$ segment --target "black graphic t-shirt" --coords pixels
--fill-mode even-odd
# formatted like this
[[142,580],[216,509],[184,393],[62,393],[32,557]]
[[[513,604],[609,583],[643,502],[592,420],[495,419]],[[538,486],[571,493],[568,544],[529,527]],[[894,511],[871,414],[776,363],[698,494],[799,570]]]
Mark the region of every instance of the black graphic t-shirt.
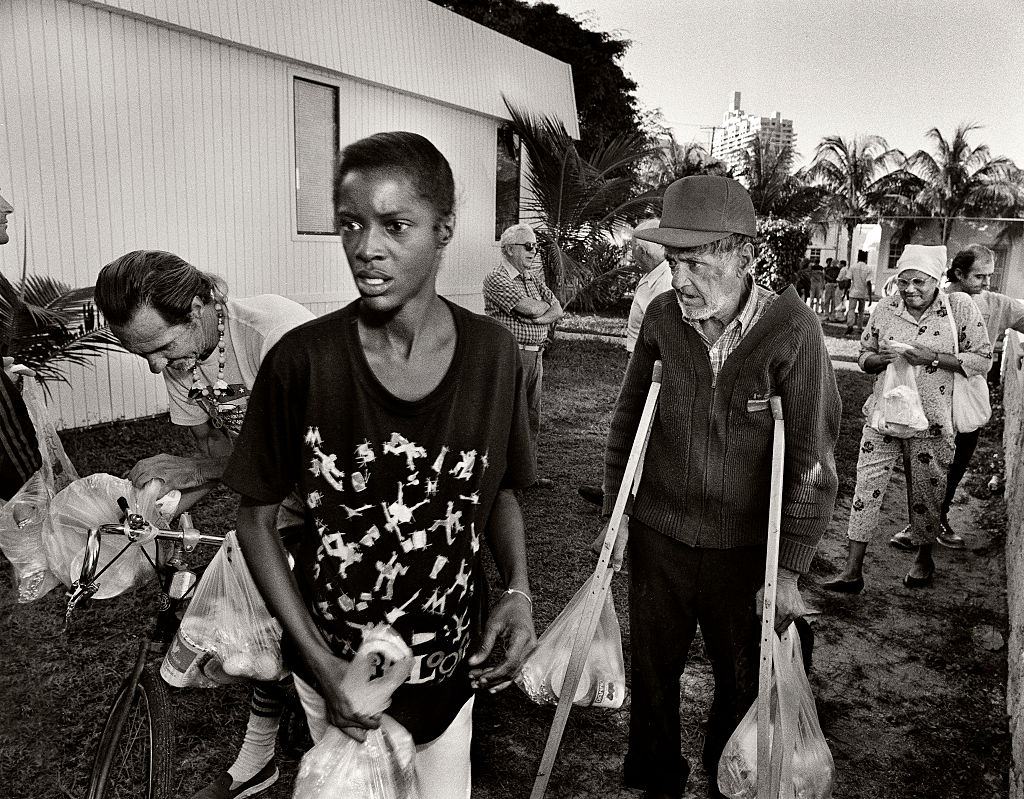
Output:
[[409,402],[394,397],[379,383],[366,362],[356,327],[357,302],[290,332],[267,357],[253,389],[246,420],[223,481],[257,502],[276,503],[295,488],[305,499],[312,527],[306,553],[295,569],[313,618],[332,649],[346,659],[358,648],[363,631],[378,624],[392,624],[412,647],[415,658],[411,679],[396,693],[390,712],[409,729],[419,744],[442,733],[470,693],[465,662],[476,603],[480,543],[499,487],[524,487],[534,480],[521,364],[515,342],[503,326],[451,304],[458,337],[453,363],[437,388],[421,400]]

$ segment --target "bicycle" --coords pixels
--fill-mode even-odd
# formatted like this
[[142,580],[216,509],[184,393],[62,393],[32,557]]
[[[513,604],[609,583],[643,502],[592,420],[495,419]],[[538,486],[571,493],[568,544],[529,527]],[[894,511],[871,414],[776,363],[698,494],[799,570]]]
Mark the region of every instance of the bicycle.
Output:
[[[179,622],[178,610],[192,592],[198,580],[195,573],[188,568],[186,558],[199,544],[221,546],[224,536],[202,534],[193,526],[190,514],[182,513],[179,518],[179,531],[156,528],[139,514],[129,512],[127,501],[123,497],[118,500],[123,516],[120,522],[88,530],[85,554],[79,579],[72,586],[66,613],[67,624],[76,606],[96,593],[102,573],[134,544],[152,540],[169,542],[173,545],[169,557],[154,560],[142,549],[160,579],[160,598],[156,619],[148,635],[140,641],[134,665],[117,690],[104,724],[91,771],[87,799],[171,799],[175,787],[174,726],[168,687],[150,661],[153,655],[162,655],[176,633]],[[97,572],[102,535],[124,535],[128,540],[125,547]]]

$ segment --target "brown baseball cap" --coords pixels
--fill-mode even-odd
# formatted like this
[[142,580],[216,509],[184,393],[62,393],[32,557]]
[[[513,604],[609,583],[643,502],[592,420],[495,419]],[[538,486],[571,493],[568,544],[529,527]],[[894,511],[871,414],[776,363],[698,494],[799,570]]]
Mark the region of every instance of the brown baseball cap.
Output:
[[749,195],[745,188],[735,180],[721,176],[697,175],[682,178],[672,183],[665,192],[660,227],[634,231],[633,238],[651,241],[670,247],[685,248],[699,247],[738,233],[752,237],[756,236],[755,212]]

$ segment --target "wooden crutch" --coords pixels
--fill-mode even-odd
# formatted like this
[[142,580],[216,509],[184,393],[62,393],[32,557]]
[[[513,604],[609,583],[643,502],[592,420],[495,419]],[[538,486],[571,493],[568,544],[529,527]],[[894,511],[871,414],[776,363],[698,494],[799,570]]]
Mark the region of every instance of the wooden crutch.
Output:
[[[775,747],[771,746],[770,737],[771,689],[775,633],[774,624],[777,590],[778,561],[780,544],[785,448],[785,432],[781,398],[775,395],[768,398],[748,400],[747,410],[752,412],[769,409],[774,420],[768,534],[764,582],[760,650],[759,686],[757,702],[757,799],[778,799],[782,782],[783,735],[776,736]],[[765,769],[763,764],[771,764]]]
[[623,517],[631,509],[633,497],[640,481],[647,444],[656,409],[661,386],[662,364],[660,360],[654,363],[650,386],[620,485],[595,571],[591,592],[585,600],[581,624],[576,636],[559,694],[558,704],[531,795],[531,799],[543,799],[577,690],[614,571],[609,565]]

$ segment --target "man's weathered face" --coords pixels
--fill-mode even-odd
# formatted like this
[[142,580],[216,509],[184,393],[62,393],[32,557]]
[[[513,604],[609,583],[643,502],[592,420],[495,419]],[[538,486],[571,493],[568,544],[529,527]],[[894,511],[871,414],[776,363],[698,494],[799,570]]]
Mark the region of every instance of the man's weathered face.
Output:
[[977,258],[971,268],[970,273],[967,277],[963,277],[959,282],[961,290],[971,295],[976,295],[990,288],[991,277],[994,272],[994,265],[990,259],[986,258]]
[[7,216],[15,211],[13,205],[0,195],[0,245],[5,244],[9,241],[9,236],[7,228]]
[[672,284],[685,317],[695,320],[705,320],[717,315],[728,305],[742,296],[744,288],[747,269],[752,258],[752,248],[747,244],[740,248],[719,254],[666,247],[666,258],[672,270]]
[[202,334],[197,317],[187,323],[171,325],[152,307],[144,305],[139,307],[127,324],[123,326],[112,326],[112,331],[126,350],[145,359],[152,373],[159,374],[167,368],[177,372],[187,372],[199,361],[202,348]]

